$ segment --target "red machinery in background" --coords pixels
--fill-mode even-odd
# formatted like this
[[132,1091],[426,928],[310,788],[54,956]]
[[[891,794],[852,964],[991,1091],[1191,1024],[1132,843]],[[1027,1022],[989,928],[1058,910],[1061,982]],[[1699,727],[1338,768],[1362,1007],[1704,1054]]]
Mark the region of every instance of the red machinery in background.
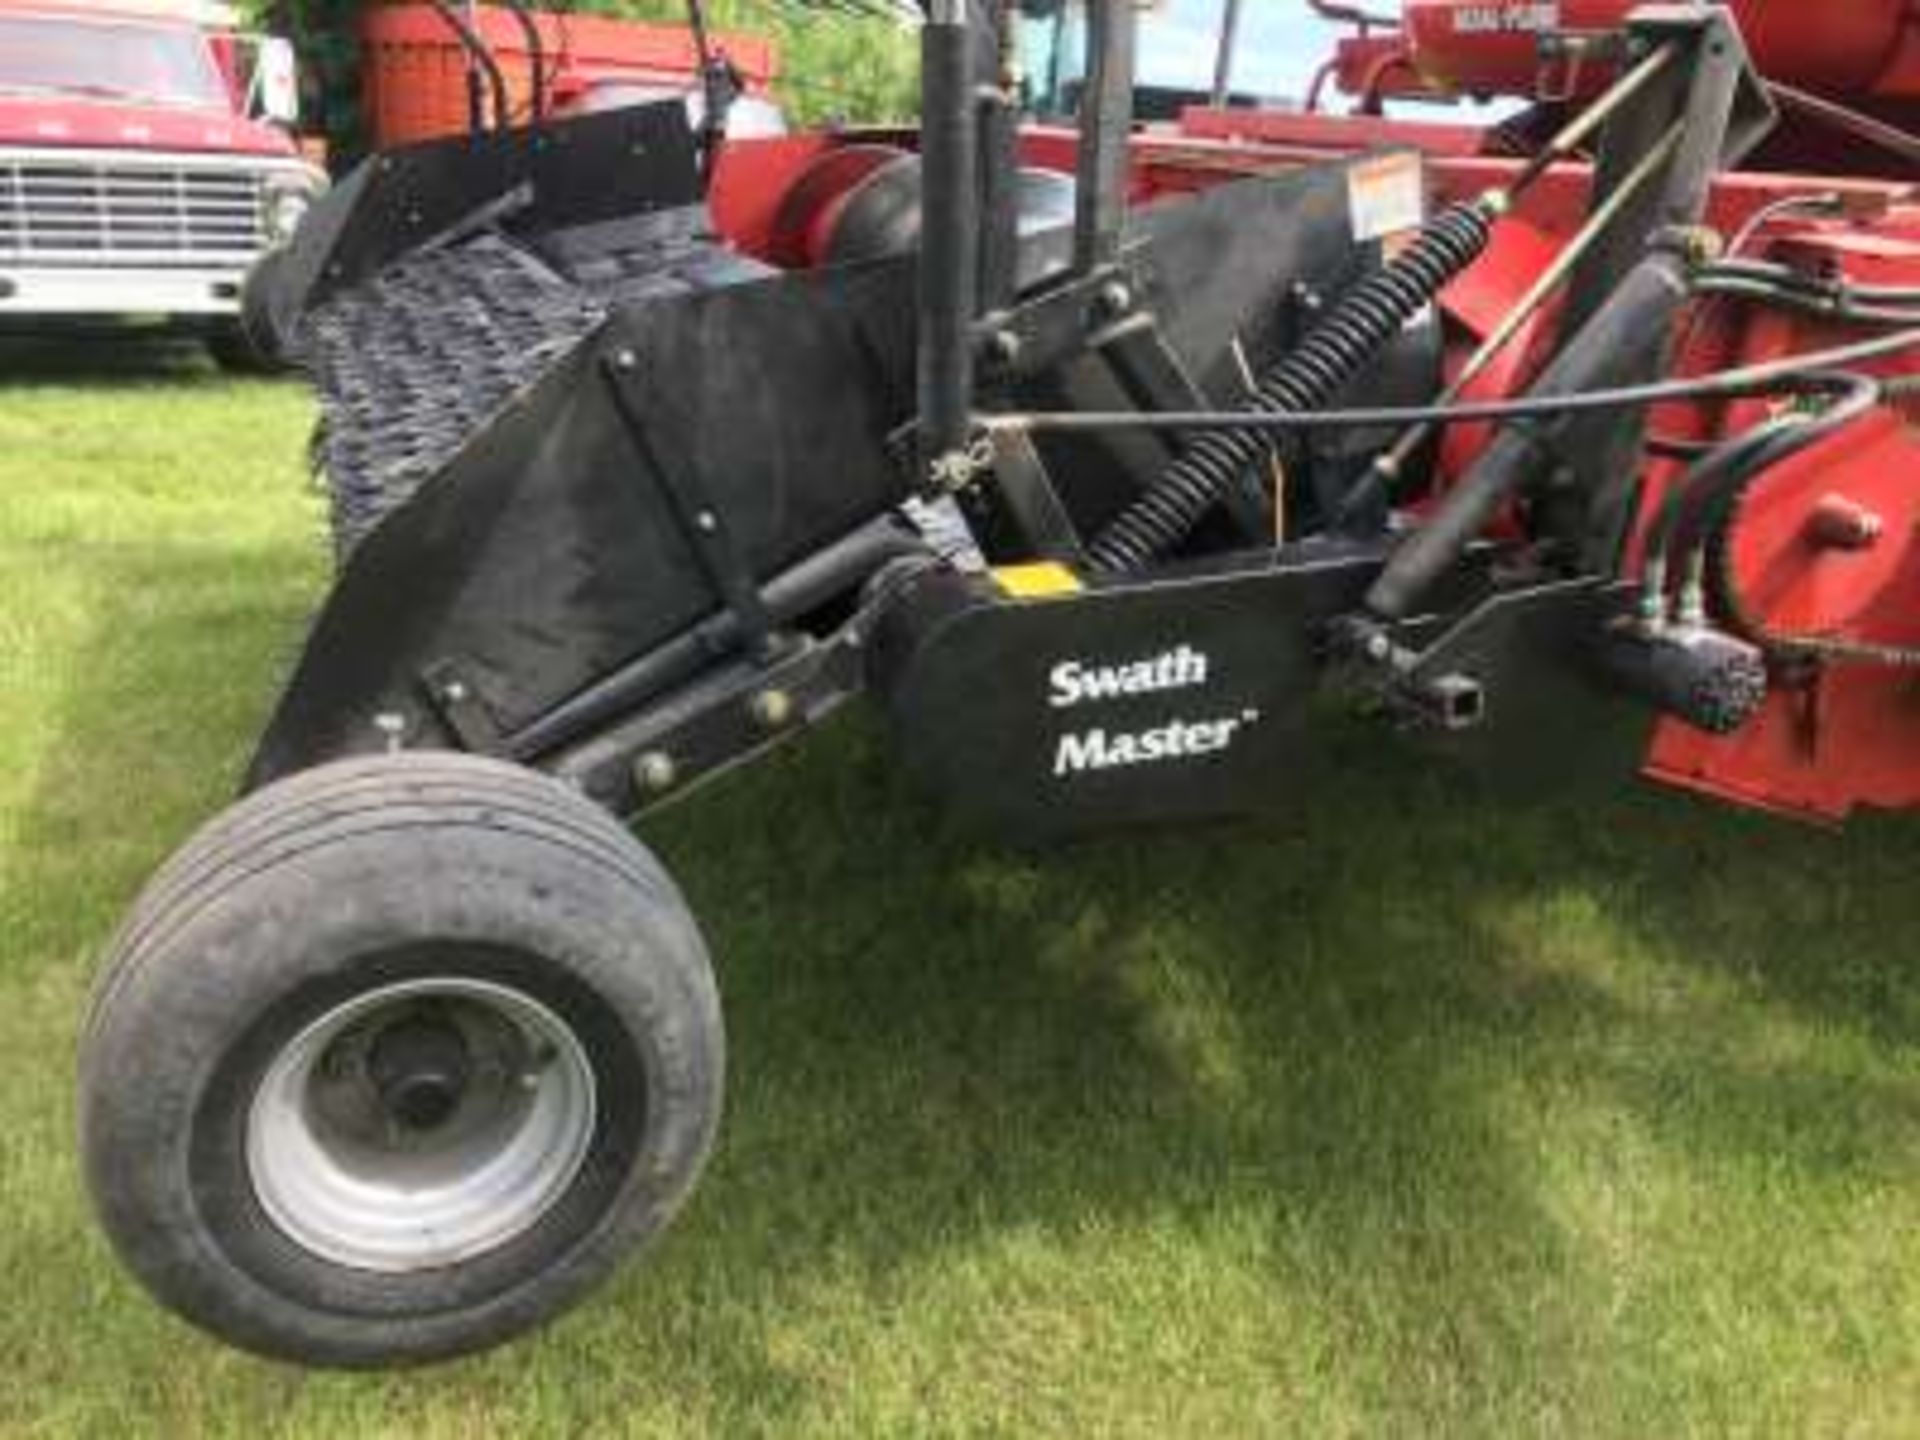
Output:
[[[544,107],[562,114],[615,97],[622,103],[699,92],[704,61],[700,42],[686,26],[657,25],[593,15],[525,13],[497,5],[450,8],[421,3],[367,6],[358,27],[365,57],[362,102],[376,149],[466,132],[472,121],[470,79],[479,67],[497,74],[509,123],[526,124]],[[742,31],[713,32],[710,51],[723,58],[734,81],[751,97],[764,98],[778,70],[778,52],[772,41]],[[501,100],[487,97],[483,103],[498,110]]]
[[[1380,71],[1381,82],[1455,95],[1547,97],[1591,90],[1595,77],[1585,74],[1580,38],[1615,32],[1636,7],[1634,0],[1558,0],[1554,3],[1477,3],[1473,0],[1406,0],[1401,28],[1391,35],[1343,45],[1342,73],[1356,95],[1370,92],[1367,70]],[[1904,0],[1730,0],[1756,64],[1771,80],[1861,105],[1897,107],[1911,113],[1920,103],[1920,4]]]

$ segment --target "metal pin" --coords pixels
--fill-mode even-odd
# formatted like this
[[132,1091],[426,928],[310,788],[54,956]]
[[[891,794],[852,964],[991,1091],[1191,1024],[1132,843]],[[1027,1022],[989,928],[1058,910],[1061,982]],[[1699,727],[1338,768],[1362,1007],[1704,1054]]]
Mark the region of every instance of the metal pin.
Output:
[[404,716],[396,712],[381,712],[373,717],[374,728],[382,734],[385,752],[390,754],[399,753],[404,747],[407,728],[407,722]]
[[648,751],[638,757],[634,763],[633,770],[635,781],[643,791],[658,793],[671,788],[678,778],[677,767],[670,755],[662,751]]

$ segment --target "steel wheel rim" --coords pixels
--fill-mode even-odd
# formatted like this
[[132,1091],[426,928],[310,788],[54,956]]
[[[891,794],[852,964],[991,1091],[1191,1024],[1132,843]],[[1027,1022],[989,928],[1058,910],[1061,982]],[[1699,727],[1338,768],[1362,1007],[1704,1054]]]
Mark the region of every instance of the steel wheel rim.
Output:
[[[245,1158],[254,1193],[274,1226],[303,1249],[341,1266],[382,1273],[406,1273],[458,1264],[503,1246],[536,1226],[570,1189],[590,1150],[598,1111],[593,1070],[573,1029],[545,1006],[515,989],[479,980],[448,978],[403,982],[366,993],[328,1011],[303,1029],[267,1066],[248,1113]],[[384,1108],[370,1058],[396,1026],[430,1024],[456,1035],[472,1062],[468,1082],[444,1123],[412,1128]]]

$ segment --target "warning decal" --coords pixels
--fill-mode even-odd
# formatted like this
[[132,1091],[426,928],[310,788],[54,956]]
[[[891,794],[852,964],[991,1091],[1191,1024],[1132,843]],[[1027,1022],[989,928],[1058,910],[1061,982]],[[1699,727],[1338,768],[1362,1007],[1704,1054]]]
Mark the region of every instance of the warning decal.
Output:
[[1424,172],[1420,157],[1415,154],[1397,154],[1361,161],[1348,171],[1349,195],[1355,241],[1367,243],[1419,228],[1425,220],[1425,193]]

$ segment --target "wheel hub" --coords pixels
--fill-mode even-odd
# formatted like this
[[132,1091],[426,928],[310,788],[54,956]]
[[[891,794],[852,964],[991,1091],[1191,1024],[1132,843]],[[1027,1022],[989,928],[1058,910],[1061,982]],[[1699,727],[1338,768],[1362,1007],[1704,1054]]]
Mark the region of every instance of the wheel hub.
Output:
[[581,1168],[594,1135],[597,1106],[593,1073],[578,1038],[555,1012],[521,992],[486,981],[449,979],[408,982],[378,989],[329,1010],[302,1030],[269,1064],[249,1110],[246,1150],[249,1175],[260,1204],[277,1228],[304,1249],[339,1264],[375,1272],[404,1273],[455,1264],[497,1248],[536,1225],[564,1195]]
[[467,1093],[470,1076],[469,1050],[458,1027],[433,1016],[400,1020],[380,1031],[368,1053],[367,1069],[386,1111],[401,1125],[413,1130],[434,1130],[452,1118]]

